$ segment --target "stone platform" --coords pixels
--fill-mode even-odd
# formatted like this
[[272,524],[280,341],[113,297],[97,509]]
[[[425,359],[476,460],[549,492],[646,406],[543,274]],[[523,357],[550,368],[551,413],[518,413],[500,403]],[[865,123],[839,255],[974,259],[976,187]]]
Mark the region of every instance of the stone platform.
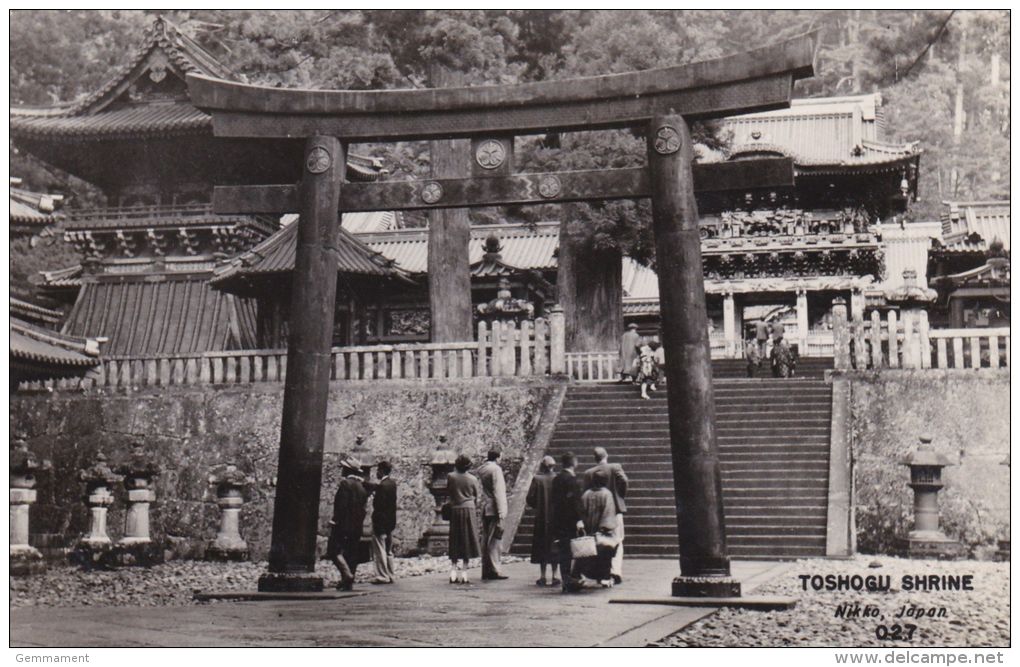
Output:
[[[12,608],[10,646],[23,647],[89,646],[94,647],[135,646],[189,647],[234,646],[478,646],[646,646],[713,612],[715,608],[680,608],[660,605],[608,604],[613,598],[668,597],[672,580],[679,572],[676,560],[633,559],[625,562],[625,583],[613,589],[592,589],[565,596],[557,588],[536,587],[537,567],[523,562],[504,566],[510,580],[480,583],[477,568],[469,572],[474,580],[469,586],[451,586],[443,573],[403,579],[392,585],[359,584],[354,591],[365,594],[336,600],[295,601],[221,602],[182,607]],[[783,573],[789,566],[772,562],[734,562],[733,573],[748,595],[759,585]]]

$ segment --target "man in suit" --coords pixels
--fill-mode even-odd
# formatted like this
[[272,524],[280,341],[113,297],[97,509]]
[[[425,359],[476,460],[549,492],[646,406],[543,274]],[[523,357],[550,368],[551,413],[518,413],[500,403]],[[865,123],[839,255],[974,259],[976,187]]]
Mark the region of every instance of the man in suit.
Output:
[[619,545],[612,562],[612,576],[615,584],[622,583],[622,572],[624,527],[623,516],[626,512],[626,505],[625,501],[628,481],[621,465],[616,463],[608,463],[608,452],[603,447],[596,447],[593,452],[596,461],[596,465],[584,472],[584,486],[586,490],[594,487],[593,479],[596,471],[602,470],[607,476],[609,481],[607,487],[612,494],[616,512],[617,526],[614,533]]
[[338,486],[334,501],[334,508],[326,556],[339,569],[341,580],[338,590],[352,590],[356,571],[359,561],[358,554],[366,512],[368,494],[362,482],[362,467],[359,461],[348,455],[340,461],[342,478]]
[[397,484],[390,476],[392,469],[391,464],[384,460],[377,465],[377,482],[371,486],[374,493],[372,519],[372,554],[377,575],[372,584],[389,584],[395,582],[392,547],[392,534],[396,526],[397,498]]
[[583,530],[582,509],[583,482],[577,476],[575,470],[577,461],[573,453],[569,452],[560,457],[562,470],[552,481],[551,502],[552,523],[556,541],[563,593],[576,590],[576,582],[572,579],[571,565],[572,559],[571,554],[570,541]]
[[500,571],[501,547],[504,522],[507,512],[507,501],[504,474],[498,462],[502,452],[497,448],[489,450],[487,462],[478,469],[478,476],[482,489],[482,498],[481,496],[483,528],[482,563],[482,580],[500,580],[509,578]]

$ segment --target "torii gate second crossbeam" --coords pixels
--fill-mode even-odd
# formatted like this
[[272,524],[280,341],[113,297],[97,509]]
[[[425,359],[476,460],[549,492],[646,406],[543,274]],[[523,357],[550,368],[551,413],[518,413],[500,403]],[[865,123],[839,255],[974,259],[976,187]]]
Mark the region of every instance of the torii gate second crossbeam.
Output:
[[[306,137],[303,175],[299,185],[217,188],[214,203],[217,212],[269,212],[296,209],[300,211],[279,461],[269,572],[258,581],[260,590],[322,590],[322,580],[314,575],[336,269],[335,255],[329,251],[341,210],[381,210],[571,201],[617,197],[651,197],[668,383],[667,390],[681,573],[673,582],[674,597],[739,597],[740,583],[731,578],[726,546],[698,218],[694,195],[696,180],[707,190],[793,183],[790,162],[772,161],[767,168],[718,167],[715,172],[693,169],[689,121],[788,107],[795,79],[811,76],[816,37],[812,34],[744,54],[684,66],[595,77],[504,86],[388,91],[311,91],[253,86],[188,74],[188,87],[193,104],[212,114],[215,135],[261,139]],[[635,126],[646,130],[648,159],[645,169],[533,174],[513,173],[513,137],[518,134]],[[346,144],[353,142],[465,138],[471,138],[471,178],[399,183],[343,184]]]

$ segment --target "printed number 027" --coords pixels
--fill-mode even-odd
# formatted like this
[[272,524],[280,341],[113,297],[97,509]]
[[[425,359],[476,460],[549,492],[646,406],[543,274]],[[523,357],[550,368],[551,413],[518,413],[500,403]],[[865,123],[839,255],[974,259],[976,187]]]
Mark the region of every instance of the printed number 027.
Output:
[[917,627],[912,624],[895,624],[891,626],[880,625],[876,626],[875,632],[877,639],[897,641],[901,640],[910,641]]

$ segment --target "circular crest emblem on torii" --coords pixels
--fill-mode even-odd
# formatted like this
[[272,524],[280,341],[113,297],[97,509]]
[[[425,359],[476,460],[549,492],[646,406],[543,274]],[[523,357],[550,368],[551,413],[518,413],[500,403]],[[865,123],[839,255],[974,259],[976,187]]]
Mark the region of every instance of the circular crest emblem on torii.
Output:
[[423,201],[428,204],[433,204],[438,202],[443,196],[443,189],[440,183],[433,181],[425,184],[420,191],[420,196]]
[[332,157],[328,150],[321,146],[315,146],[308,154],[306,161],[306,169],[313,174],[319,174],[325,172],[332,164]]
[[539,194],[543,197],[549,199],[555,198],[561,193],[562,187],[560,179],[554,175],[545,175],[539,182],[538,186]]
[[654,140],[654,147],[657,152],[662,155],[667,155],[672,154],[678,151],[683,143],[677,130],[673,127],[668,125],[664,125],[657,130]]
[[506,158],[506,149],[500,141],[490,139],[485,141],[478,145],[475,157],[477,162],[482,168],[489,169],[495,169],[501,166]]

